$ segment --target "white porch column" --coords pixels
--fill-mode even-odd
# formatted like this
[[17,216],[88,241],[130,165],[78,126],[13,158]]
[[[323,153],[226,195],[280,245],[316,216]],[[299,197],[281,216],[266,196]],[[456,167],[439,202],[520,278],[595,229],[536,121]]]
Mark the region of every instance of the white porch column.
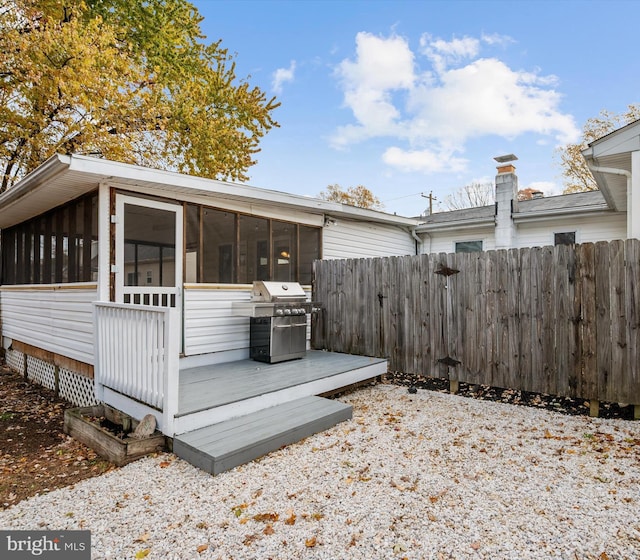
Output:
[[110,301],[110,195],[110,188],[108,184],[102,183],[99,186],[98,203],[98,301],[105,302]]
[[630,187],[627,193],[627,238],[633,238],[640,239],[640,151],[635,151],[631,153],[631,175]]

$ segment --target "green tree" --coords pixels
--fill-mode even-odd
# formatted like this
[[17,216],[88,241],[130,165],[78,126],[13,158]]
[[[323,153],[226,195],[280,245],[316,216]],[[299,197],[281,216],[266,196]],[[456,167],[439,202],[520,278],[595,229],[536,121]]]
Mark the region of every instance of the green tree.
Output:
[[558,149],[565,187],[564,193],[570,193],[597,190],[597,185],[581,153],[592,142],[619,128],[640,118],[640,104],[630,104],[625,112],[617,114],[605,110],[601,111],[598,117],[588,119],[583,128],[583,140],[579,143],[566,145]]
[[93,154],[124,162],[175,170],[212,178],[247,180],[246,170],[254,163],[260,139],[276,124],[271,114],[280,104],[259,89],[236,77],[234,60],[219,42],[205,44],[200,29],[202,18],[194,7],[185,0],[0,0],[0,49],[3,54],[0,64],[0,160],[3,191],[56,152]]
[[345,190],[338,184],[332,184],[319,194],[319,198],[329,201],[335,202],[368,209],[382,210],[384,206],[378,198],[368,189],[361,185],[350,187]]

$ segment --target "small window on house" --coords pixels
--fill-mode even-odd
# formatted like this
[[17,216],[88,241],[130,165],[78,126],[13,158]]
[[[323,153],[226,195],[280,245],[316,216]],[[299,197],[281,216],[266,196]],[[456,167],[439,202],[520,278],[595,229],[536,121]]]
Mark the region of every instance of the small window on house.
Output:
[[146,272],[146,282],[149,286],[150,285],[153,283],[153,274],[150,270]]
[[483,248],[483,243],[481,239],[476,241],[464,241],[455,243],[455,253],[463,253],[482,252]]
[[554,233],[554,245],[574,245],[576,241],[575,242],[575,238],[576,232],[575,231],[571,232]]

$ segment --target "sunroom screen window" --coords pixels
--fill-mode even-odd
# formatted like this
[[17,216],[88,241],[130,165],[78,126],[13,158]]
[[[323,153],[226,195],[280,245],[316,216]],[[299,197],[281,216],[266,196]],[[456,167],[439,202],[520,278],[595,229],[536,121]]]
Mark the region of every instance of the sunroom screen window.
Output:
[[269,225],[267,219],[241,215],[239,217],[239,274],[238,279],[239,283],[250,283],[256,280],[270,280],[269,239]]
[[213,283],[233,283],[235,276],[235,253],[234,249],[236,244],[235,225],[236,216],[232,213],[205,208],[202,211],[203,241],[203,281]]
[[187,282],[222,283],[237,283],[248,284],[256,280],[298,281],[303,284],[311,284],[313,260],[321,258],[321,228],[237,213],[188,203],[186,210],[186,236],[185,277]]
[[2,284],[43,284],[97,281],[97,195],[92,194],[77,199],[66,205],[2,231]]

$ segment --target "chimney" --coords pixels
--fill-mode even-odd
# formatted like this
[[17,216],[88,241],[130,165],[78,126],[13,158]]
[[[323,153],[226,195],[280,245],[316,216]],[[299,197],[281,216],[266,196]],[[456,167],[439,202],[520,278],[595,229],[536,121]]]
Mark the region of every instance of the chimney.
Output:
[[517,211],[518,200],[517,196],[518,190],[518,182],[515,173],[515,167],[512,162],[518,159],[513,153],[507,155],[495,157],[494,160],[500,164],[497,167],[497,173],[495,181],[496,195],[495,226],[495,245],[496,249],[502,249],[517,247],[517,229],[513,221],[513,213]]

